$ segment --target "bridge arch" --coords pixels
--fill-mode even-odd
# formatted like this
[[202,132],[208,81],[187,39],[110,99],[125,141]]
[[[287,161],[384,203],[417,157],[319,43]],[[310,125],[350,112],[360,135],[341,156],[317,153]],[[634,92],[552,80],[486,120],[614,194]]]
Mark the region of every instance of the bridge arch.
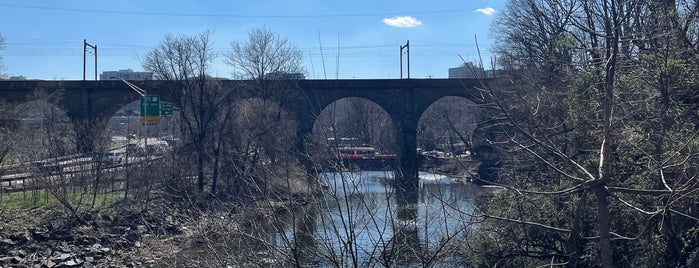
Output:
[[428,151],[439,149],[449,153],[458,154],[471,150],[472,136],[478,120],[478,108],[472,101],[460,96],[444,96],[430,104],[421,115],[418,125],[418,142],[421,149]]
[[393,132],[393,121],[385,110],[373,101],[367,99],[356,97],[346,97],[338,100],[325,107],[317,116],[314,121],[313,134],[313,143],[323,147],[342,144],[355,146],[370,145],[374,147],[380,152],[389,153],[393,153],[395,146],[395,142]]
[[60,98],[58,91],[53,94],[46,94],[46,92],[36,92],[35,99],[9,107],[11,110],[12,118],[3,118],[3,122],[7,120],[12,122],[12,135],[3,137],[10,140],[15,139],[23,141],[17,144],[22,146],[13,146],[9,149],[13,151],[11,154],[18,160],[25,161],[52,158],[74,153],[74,129],[72,123],[60,106],[56,105],[55,101]]

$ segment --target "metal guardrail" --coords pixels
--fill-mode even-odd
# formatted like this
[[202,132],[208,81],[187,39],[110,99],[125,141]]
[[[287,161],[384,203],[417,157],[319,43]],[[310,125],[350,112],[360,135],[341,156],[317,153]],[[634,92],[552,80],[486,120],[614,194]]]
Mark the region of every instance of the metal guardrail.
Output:
[[[8,183],[10,187],[13,182],[21,181],[33,178],[37,176],[47,175],[51,176],[70,175],[81,173],[91,172],[94,168],[92,166],[91,168],[84,170],[63,171],[56,173],[51,173],[45,174],[30,172],[8,174],[0,177],[0,184]],[[161,155],[152,155],[143,157],[146,159],[141,159],[137,161],[130,161],[128,165],[134,165],[158,160],[164,157]],[[112,171],[123,168],[127,164],[123,161],[122,163],[106,165],[99,165],[99,168],[103,170]],[[73,159],[86,158],[87,160],[82,161],[74,163],[66,167],[78,166],[83,165],[87,162],[94,163],[91,158],[85,157],[81,155]],[[3,185],[0,185],[3,192],[12,192]],[[70,158],[65,158],[64,161],[68,159]]]

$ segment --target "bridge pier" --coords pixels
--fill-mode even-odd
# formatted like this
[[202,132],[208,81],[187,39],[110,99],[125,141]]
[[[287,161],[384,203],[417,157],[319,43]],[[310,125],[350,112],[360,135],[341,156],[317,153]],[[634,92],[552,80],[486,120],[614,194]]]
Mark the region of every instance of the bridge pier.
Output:
[[311,158],[309,155],[307,145],[307,139],[311,137],[313,128],[313,121],[308,120],[304,121],[298,119],[302,117],[297,114],[297,125],[298,127],[296,135],[297,135],[296,144],[296,153],[298,158],[305,170],[307,174],[309,179],[315,177],[317,171]]
[[[403,122],[398,123],[396,139],[398,149],[396,170],[395,171],[395,183],[398,188],[406,190],[409,189],[417,189],[418,185],[418,166],[419,168],[417,149],[417,122],[412,123],[403,121]],[[409,120],[413,122],[418,120]]]

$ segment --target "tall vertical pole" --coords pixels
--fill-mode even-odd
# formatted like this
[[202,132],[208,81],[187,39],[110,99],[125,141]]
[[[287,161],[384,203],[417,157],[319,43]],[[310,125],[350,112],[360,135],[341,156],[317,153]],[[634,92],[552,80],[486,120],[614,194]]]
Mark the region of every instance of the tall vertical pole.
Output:
[[94,52],[94,57],[95,57],[94,61],[95,67],[94,73],[95,71],[95,80],[97,80],[97,46],[95,45],[90,45],[84,38],[83,55],[83,80],[86,80],[86,52],[88,47],[92,48]]
[[407,40],[406,44],[407,58],[407,78],[410,79],[410,53],[409,44],[409,40]]
[[[94,61],[95,67],[94,71],[95,75],[95,80],[99,80],[97,78],[97,71],[98,73],[97,68],[97,45],[94,45],[94,57],[95,57]],[[409,55],[408,57],[408,63],[409,61]]]
[[403,49],[406,49],[407,57],[407,77],[409,80],[410,76],[410,59],[409,44],[409,40],[407,40],[406,44],[400,46],[400,77],[402,80],[403,76],[403,71],[402,73],[403,67],[402,61],[403,55]]
[[84,39],[83,54],[83,81],[86,80],[86,56],[87,44],[86,39]]
[[403,55],[403,46],[400,46],[400,55],[399,53],[400,61],[400,79],[404,78],[403,77],[403,65],[402,61]]

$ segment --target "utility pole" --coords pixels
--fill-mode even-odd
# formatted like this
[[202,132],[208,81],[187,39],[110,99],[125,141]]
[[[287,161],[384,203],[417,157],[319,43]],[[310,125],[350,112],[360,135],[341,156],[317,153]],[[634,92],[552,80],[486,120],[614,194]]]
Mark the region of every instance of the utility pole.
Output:
[[86,58],[87,48],[89,47],[93,49],[94,53],[94,62],[95,66],[94,70],[95,76],[95,80],[97,80],[97,47],[96,45],[92,45],[86,42],[86,39],[84,39],[83,60],[83,80],[86,80]]
[[401,46],[400,47],[400,77],[402,80],[403,76],[403,60],[402,62],[403,56],[403,52],[404,48],[406,50],[407,58],[407,78],[410,79],[410,57],[409,44],[409,40],[407,40],[406,44]]

